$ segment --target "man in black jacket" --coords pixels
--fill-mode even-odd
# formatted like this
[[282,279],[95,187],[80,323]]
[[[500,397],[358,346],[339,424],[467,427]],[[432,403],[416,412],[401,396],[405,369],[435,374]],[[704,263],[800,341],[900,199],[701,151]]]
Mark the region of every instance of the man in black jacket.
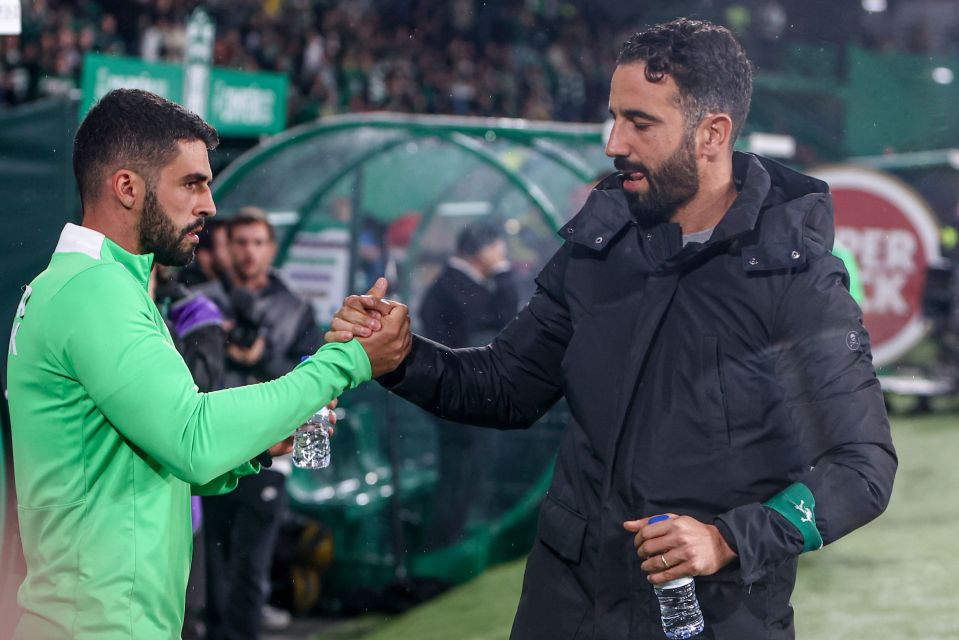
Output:
[[[517,312],[518,296],[504,238],[495,223],[477,222],[463,228],[456,239],[456,251],[425,294],[419,312],[425,337],[453,348],[487,345]],[[433,521],[427,532],[426,543],[429,548],[443,547],[455,542],[463,532],[471,509],[491,510],[494,500],[488,488],[497,458],[496,453],[502,444],[499,433],[490,430],[458,428],[438,419],[438,479]]]
[[[623,46],[612,78],[609,104],[614,123],[606,151],[619,171],[597,186],[580,212],[560,230],[565,242],[537,277],[537,289],[527,306],[487,348],[452,350],[418,337],[401,368],[379,380],[398,394],[450,420],[504,427],[528,427],[563,395],[573,413],[558,455],[553,481],[542,508],[512,634],[515,640],[663,638],[653,585],[693,575],[706,623],[705,637],[720,640],[795,638],[790,600],[800,553],[813,551],[877,517],[889,501],[897,462],[861,312],[849,294],[843,264],[830,253],[833,237],[832,207],[827,184],[756,156],[732,151],[745,120],[751,93],[751,67],[741,47],[725,28],[684,18],[635,34]],[[368,331],[364,309],[381,290],[348,299],[333,324],[330,339]],[[650,516],[666,513],[674,517],[649,525]]]

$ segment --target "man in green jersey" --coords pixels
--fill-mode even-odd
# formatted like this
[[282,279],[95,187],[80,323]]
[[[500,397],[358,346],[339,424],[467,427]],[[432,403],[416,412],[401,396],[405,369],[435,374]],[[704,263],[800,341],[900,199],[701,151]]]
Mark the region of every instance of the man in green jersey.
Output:
[[216,132],[193,113],[150,93],[120,89],[105,96],[88,114],[75,135],[74,166],[83,208],[82,226],[66,224],[48,268],[25,287],[9,341],[8,388],[19,518],[28,574],[17,596],[24,611],[14,638],[170,639],[180,637],[191,548],[190,496],[229,492],[239,477],[259,470],[251,458],[291,434],[295,427],[342,392],[396,367],[410,345],[390,346],[392,340],[409,329],[405,308],[381,318],[384,336],[325,346],[288,374],[272,382],[210,393],[199,393],[146,289],[152,262],[183,266],[191,260],[204,219],[215,214],[208,151],[218,143]]

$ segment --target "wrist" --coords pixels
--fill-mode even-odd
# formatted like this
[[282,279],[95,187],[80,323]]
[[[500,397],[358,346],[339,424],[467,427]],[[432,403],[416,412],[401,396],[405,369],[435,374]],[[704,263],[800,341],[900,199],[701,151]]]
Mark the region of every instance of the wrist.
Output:
[[738,557],[738,555],[726,538],[718,526],[711,524],[706,524],[714,540],[714,544],[717,552],[717,557],[720,563],[720,568],[726,566]]

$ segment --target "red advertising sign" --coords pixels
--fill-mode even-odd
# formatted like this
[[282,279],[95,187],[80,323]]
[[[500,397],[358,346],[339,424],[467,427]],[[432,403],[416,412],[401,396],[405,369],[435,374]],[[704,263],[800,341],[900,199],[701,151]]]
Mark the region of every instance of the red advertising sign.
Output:
[[925,201],[912,189],[891,175],[873,170],[848,166],[834,166],[820,169],[812,174],[829,183],[834,202],[837,244],[841,244],[853,253],[856,259],[865,296],[862,306],[865,326],[870,335],[874,360],[877,366],[892,362],[914,347],[928,328],[922,314],[922,299],[927,267],[940,260],[938,224]]

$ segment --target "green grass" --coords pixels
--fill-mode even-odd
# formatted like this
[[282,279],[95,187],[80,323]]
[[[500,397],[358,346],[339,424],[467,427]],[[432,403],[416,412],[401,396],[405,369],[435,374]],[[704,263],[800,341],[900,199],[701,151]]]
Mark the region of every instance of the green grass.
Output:
[[[959,414],[933,417],[895,419],[893,435],[901,461],[890,509],[878,521],[819,552],[803,557],[793,602],[799,640],[871,640],[876,638],[938,640],[959,638],[959,468],[954,459],[959,455]],[[492,569],[477,579],[397,619],[385,622],[361,640],[500,640],[507,637],[518,600],[524,565],[523,560]]]

